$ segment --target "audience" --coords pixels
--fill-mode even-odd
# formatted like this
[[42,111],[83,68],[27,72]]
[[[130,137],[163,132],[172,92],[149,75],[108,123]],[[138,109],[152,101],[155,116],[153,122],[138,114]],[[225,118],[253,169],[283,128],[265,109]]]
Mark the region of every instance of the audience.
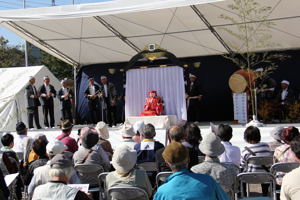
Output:
[[199,146],[199,149],[206,155],[205,157],[205,161],[199,164],[192,167],[191,170],[192,172],[200,174],[205,174],[209,175],[215,179],[217,183],[219,183],[223,190],[233,196],[234,187],[233,187],[236,182],[237,173],[234,164],[228,164],[220,163],[218,156],[219,156],[226,150],[221,142],[220,138],[213,133],[210,133],[205,136],[203,140]]
[[[33,151],[32,146],[31,144],[29,148],[27,148],[28,153],[29,152],[28,156],[25,157],[28,159],[26,159],[28,163],[29,163],[33,161],[38,159],[40,157]],[[44,140],[47,144],[48,142],[47,137],[43,134],[42,133],[38,133],[38,135],[37,133],[31,141],[32,141],[32,142],[38,139]]]
[[10,169],[10,173],[17,173],[19,170],[19,160],[17,155],[13,150],[14,142],[14,138],[12,134],[8,133],[7,133],[1,137],[1,141],[3,146],[1,149],[2,153],[7,155],[10,160],[12,164],[13,169]]
[[86,194],[82,192],[77,189],[70,187],[66,184],[68,183],[73,170],[72,163],[72,161],[63,154],[57,154],[57,155],[53,157],[50,163],[50,166],[49,175],[51,179],[48,183],[38,186],[34,191],[33,197],[32,200],[43,200],[47,199],[68,200],[90,200],[90,199]]
[[[32,196],[34,189],[38,186],[47,183],[51,178],[49,175],[50,165],[51,161],[55,155],[63,153],[67,147],[60,141],[58,140],[54,140],[50,142],[49,142],[46,147],[47,153],[49,157],[50,160],[48,161],[46,165],[39,167],[34,170],[34,174],[28,187],[28,193],[31,197]],[[74,170],[73,172],[69,182],[75,184],[79,184],[80,182],[80,180]]]
[[[248,164],[248,166],[245,165],[248,158],[255,156],[272,156],[272,152],[271,152],[268,144],[263,142],[260,142],[261,138],[260,131],[257,127],[251,126],[250,126],[245,130],[244,135],[244,139],[248,144],[244,149],[241,156],[242,158],[242,166],[244,170],[244,172],[268,172],[270,167],[271,166],[260,165]],[[267,195],[268,193],[268,184],[262,184],[262,191],[263,195]]]
[[[30,147],[32,142],[31,143],[31,139],[28,135],[27,137],[27,130],[26,125],[22,122],[18,122],[16,125],[16,133],[17,133],[14,138],[14,142],[15,144],[13,148],[13,149],[16,153],[20,155],[24,155],[25,151],[26,153]],[[24,159],[20,157],[19,159]]]
[[101,121],[102,122],[98,122],[95,128],[97,132],[99,135],[99,139],[98,144],[100,144],[104,151],[106,151],[110,159],[110,161],[113,154],[113,150],[111,144],[107,139],[109,138],[109,133],[107,125],[105,122]]
[[121,143],[119,144],[121,145],[123,144],[128,146],[129,147],[134,150],[134,146],[138,143],[136,142],[132,139],[134,135],[135,135],[134,130],[132,126],[127,124],[124,124],[122,130],[121,129],[122,135],[122,139],[123,139]]
[[[190,150],[188,151],[193,153],[191,154],[196,154],[199,156],[204,156],[204,155],[199,149],[199,145],[202,140],[202,137],[201,132],[198,126],[197,127],[194,123],[190,123],[186,126],[185,131],[185,141],[182,142],[182,144]],[[197,164],[199,163],[194,163]]]
[[144,121],[137,121],[133,126],[135,134],[132,139],[137,143],[140,143],[141,141],[141,135],[143,132],[145,126]]
[[[152,187],[146,173],[143,169],[139,169],[135,167],[137,159],[137,154],[135,150],[126,145],[121,145],[114,152],[112,160],[112,164],[115,169],[115,171],[109,173],[106,178],[106,182],[107,188],[118,186],[126,186],[124,187],[133,186],[138,187],[145,190],[150,198],[152,194]],[[128,199],[134,200],[134,199],[138,200],[142,200],[144,198],[131,198],[132,196],[134,194],[127,194],[129,198]],[[114,199],[119,199],[117,198],[111,198]]]
[[61,126],[62,134],[56,137],[55,139],[57,139],[63,142],[67,147],[66,151],[69,151],[73,153],[77,151],[78,150],[78,146],[76,140],[74,138],[70,137],[70,135],[72,131],[73,124],[68,120],[65,120],[61,121]]
[[216,135],[221,139],[221,143],[222,143],[225,149],[224,153],[223,153],[219,156],[220,162],[230,162],[234,164],[238,167],[240,166],[241,159],[241,155],[240,148],[231,144],[230,141],[233,135],[232,134],[232,127],[229,125],[220,124]]
[[[104,171],[108,171],[110,168],[110,163],[107,155],[100,145],[96,151],[93,147],[98,143],[99,139],[99,138],[98,134],[94,128],[88,127],[86,127],[81,130],[80,137],[81,142],[82,146],[80,146],[79,150],[75,152],[73,156],[74,164],[74,165],[81,164],[94,164],[99,165],[103,167]],[[100,151],[104,152],[102,153],[98,152]],[[104,153],[107,156],[103,156]]]
[[277,126],[279,127],[275,127],[270,133],[270,135],[274,140],[268,143],[270,148],[270,150],[274,152],[276,148],[282,145],[283,144],[281,140],[281,135],[284,129],[284,127],[282,126]]
[[[280,200],[299,200],[300,198],[300,167],[298,167],[285,175],[283,178],[282,185],[280,193]],[[296,157],[297,162],[300,163],[300,137],[299,135],[295,137],[294,137],[292,141],[290,143],[291,150],[292,150]]]
[[33,173],[35,169],[41,166],[43,166],[47,163],[49,159],[46,152],[46,145],[47,145],[46,141],[41,139],[38,139],[33,142],[33,148],[34,152],[38,155],[39,158],[38,159],[33,161],[30,163],[29,164],[28,170],[26,174],[24,179],[24,183],[25,185],[29,185],[33,176]]
[[203,174],[198,174],[191,172],[187,169],[189,156],[188,149],[178,142],[171,142],[165,149],[163,153],[163,157],[165,161],[169,166],[172,170],[173,174],[166,179],[165,183],[160,186],[154,196],[154,200],[166,200],[181,199],[190,200],[194,199],[217,200],[229,200],[229,197],[227,195],[211,176]]

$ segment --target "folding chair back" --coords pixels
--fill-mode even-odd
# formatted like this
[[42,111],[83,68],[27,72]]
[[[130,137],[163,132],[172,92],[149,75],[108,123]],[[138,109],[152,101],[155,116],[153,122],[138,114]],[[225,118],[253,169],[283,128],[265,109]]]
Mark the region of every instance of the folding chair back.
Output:
[[121,200],[137,200],[135,199],[144,200],[149,200],[148,193],[147,195],[146,191],[140,188],[136,187],[112,187],[108,189],[108,199]]
[[100,176],[98,176],[99,182],[99,188],[100,186],[99,193],[99,200],[102,200],[107,199],[106,190],[106,176],[110,173],[108,172],[104,172],[98,175]]
[[300,163],[292,162],[288,162],[286,163],[276,163],[271,166],[270,172],[275,176],[277,172],[280,172],[287,173],[300,166]]
[[[246,183],[246,185],[253,184],[266,184],[266,183],[270,184],[270,198],[276,200],[275,180],[274,176],[270,173],[266,172],[249,172],[247,173],[240,173],[237,177],[239,183],[240,181],[240,185],[241,189],[240,188],[241,193],[241,197],[244,197],[244,194],[243,183]],[[247,198],[249,195],[249,191],[247,191]]]
[[161,172],[157,174],[156,177],[156,185],[158,188],[161,184],[162,183],[168,178],[166,177],[168,177],[173,173],[171,172]]
[[248,171],[246,170],[248,169],[250,165],[255,165],[262,166],[266,172],[269,172],[269,168],[273,163],[273,157],[271,156],[252,156],[254,157],[249,157],[246,161],[246,166],[244,170],[244,171]]
[[76,171],[81,182],[81,183],[90,184],[90,187],[97,186],[98,186],[99,182],[98,177],[98,175],[104,171],[102,166],[94,164],[76,164],[74,167]]
[[156,162],[143,162],[145,163],[141,163],[137,165],[142,168],[146,171],[148,172],[157,171],[157,167]]

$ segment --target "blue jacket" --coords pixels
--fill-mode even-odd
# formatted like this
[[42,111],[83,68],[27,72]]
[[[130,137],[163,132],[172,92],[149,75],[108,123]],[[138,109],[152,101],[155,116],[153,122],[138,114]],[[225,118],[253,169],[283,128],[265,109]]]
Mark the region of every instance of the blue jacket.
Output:
[[155,155],[157,150],[158,150],[164,147],[164,145],[157,141],[155,141],[151,139],[144,139],[142,142],[135,145],[134,148],[137,152],[137,164],[143,163],[146,162],[155,162],[156,160]]
[[208,175],[194,173],[184,168],[183,170],[176,172],[168,177],[164,184],[159,187],[154,197],[154,200],[172,200],[176,199],[185,200],[231,200],[228,196],[223,190],[216,182],[213,178]]

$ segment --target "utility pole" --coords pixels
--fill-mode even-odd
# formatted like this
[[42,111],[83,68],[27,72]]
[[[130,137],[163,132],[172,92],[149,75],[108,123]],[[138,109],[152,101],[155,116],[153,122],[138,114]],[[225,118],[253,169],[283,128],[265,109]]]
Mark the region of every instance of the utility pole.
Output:
[[[25,62],[25,66],[28,67],[28,57],[27,46],[27,42],[25,38],[24,50]],[[26,9],[26,0],[23,0],[23,9]]]
[[52,6],[55,6],[55,0],[52,0]]
[[75,4],[75,0],[72,0],[73,6]]

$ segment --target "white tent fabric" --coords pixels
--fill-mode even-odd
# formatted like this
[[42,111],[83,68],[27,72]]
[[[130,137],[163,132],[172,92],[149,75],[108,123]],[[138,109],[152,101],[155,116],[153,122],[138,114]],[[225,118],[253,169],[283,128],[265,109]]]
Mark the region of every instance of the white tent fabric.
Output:
[[[0,131],[15,131],[15,126],[18,121],[22,121],[28,125],[27,120],[26,98],[25,93],[25,87],[29,80],[29,76],[33,76],[37,79],[35,84],[37,88],[42,85],[44,76],[49,76],[52,85],[58,90],[60,87],[60,83],[58,79],[49,71],[47,67],[43,66],[36,66],[32,67],[20,67],[4,68],[0,68]],[[59,103],[58,99],[54,99],[55,118],[56,123],[60,120]],[[43,126],[43,116],[41,107],[39,108],[40,125]]]
[[[224,54],[229,51],[225,44],[232,43],[243,48],[244,44],[225,32],[223,28],[235,27],[219,17],[222,14],[234,17],[238,15],[227,8],[234,0],[219,1],[215,0],[117,0],[99,3],[18,10],[0,11],[0,24],[16,33],[38,47],[66,62],[73,65],[83,65],[99,63],[125,62],[150,43],[155,43],[179,57],[183,57]],[[260,4],[273,7],[266,15],[266,20],[274,23],[264,28],[272,34],[271,42],[279,44],[273,47],[261,47],[254,49],[255,51],[268,50],[295,49],[300,47],[300,26],[299,13],[300,1],[260,0]],[[248,23],[253,23],[258,27],[262,23],[249,19]]]
[[125,112],[126,118],[130,116],[139,116],[143,109],[147,95],[150,90],[156,90],[159,96],[163,98],[164,104],[164,110],[163,114],[168,115],[177,115],[177,120],[182,121],[182,120],[186,121],[187,119],[186,107],[185,98],[185,94],[183,68],[175,66],[173,67],[162,67],[142,69],[133,69],[126,72],[126,79]]

